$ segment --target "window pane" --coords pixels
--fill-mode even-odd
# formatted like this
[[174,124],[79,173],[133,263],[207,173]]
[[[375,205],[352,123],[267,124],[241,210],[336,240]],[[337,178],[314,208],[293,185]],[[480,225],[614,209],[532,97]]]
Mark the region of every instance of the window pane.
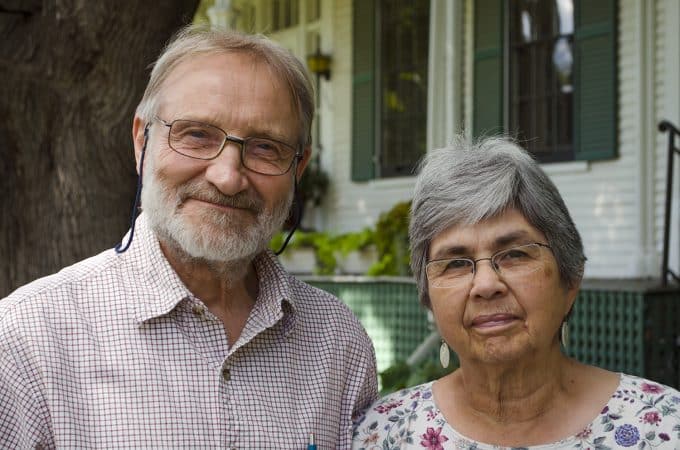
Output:
[[572,82],[573,0],[540,1],[536,0],[518,0],[509,3],[509,13],[510,41],[509,46],[510,76],[509,102],[510,129],[540,161],[556,161],[573,159]]
[[306,0],[306,22],[312,22],[320,18],[320,0]]
[[380,176],[386,177],[411,175],[419,159],[425,153],[426,139],[426,121],[429,14],[429,1],[388,0],[380,2],[380,66],[381,112]]

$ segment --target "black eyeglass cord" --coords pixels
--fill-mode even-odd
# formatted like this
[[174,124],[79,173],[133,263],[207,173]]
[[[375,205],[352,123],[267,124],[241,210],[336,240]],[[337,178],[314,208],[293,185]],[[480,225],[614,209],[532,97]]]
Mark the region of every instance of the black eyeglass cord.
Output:
[[295,177],[294,186],[294,191],[293,212],[295,220],[293,226],[289,232],[284,242],[279,250],[274,253],[278,256],[283,253],[294,233],[298,227],[302,219],[300,199],[299,197],[298,184],[297,177]]
[[139,206],[142,188],[143,168],[144,159],[148,141],[149,123],[147,123],[144,130],[144,141],[140,157],[139,175],[138,175],[136,192],[131,214],[130,232],[128,240],[124,247],[122,241],[115,246],[116,253],[120,254],[126,251],[131,244],[134,236],[137,212]]

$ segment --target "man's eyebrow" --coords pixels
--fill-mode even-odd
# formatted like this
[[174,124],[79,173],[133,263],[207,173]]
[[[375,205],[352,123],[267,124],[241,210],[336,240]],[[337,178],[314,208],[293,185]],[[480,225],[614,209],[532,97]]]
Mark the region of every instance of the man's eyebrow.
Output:
[[200,112],[197,113],[189,112],[175,119],[181,119],[201,123],[219,128],[229,135],[234,135],[240,138],[256,137],[270,139],[291,145],[286,138],[279,133],[265,125],[265,126],[250,130],[244,137],[234,133],[230,129],[220,122],[220,116],[217,114],[207,114]]

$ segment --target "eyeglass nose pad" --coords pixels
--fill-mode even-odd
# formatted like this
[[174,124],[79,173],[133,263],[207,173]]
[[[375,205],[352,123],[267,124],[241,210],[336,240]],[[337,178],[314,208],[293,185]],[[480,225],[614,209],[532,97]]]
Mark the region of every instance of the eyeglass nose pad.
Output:
[[489,264],[491,268],[496,274],[496,275],[500,276],[499,268],[493,261],[491,257],[487,257],[489,258],[481,258],[474,261],[473,271],[473,275],[477,275],[476,274],[478,270],[478,265],[480,261],[489,261]]

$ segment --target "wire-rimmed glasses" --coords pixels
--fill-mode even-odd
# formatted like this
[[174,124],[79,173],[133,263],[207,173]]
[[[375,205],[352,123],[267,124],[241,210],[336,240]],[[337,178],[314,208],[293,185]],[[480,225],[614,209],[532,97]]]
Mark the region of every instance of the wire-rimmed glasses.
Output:
[[239,144],[241,161],[244,167],[254,172],[265,175],[282,175],[288,172],[294,164],[295,160],[301,157],[301,152],[290,145],[273,139],[260,137],[250,137],[242,138],[230,135],[219,127],[201,122],[191,120],[179,119],[167,122],[158,117],[154,118],[169,128],[168,135],[168,144],[172,150],[187,157],[204,160],[211,160],[219,156],[228,141]]
[[426,268],[426,275],[431,287],[454,287],[470,283],[476,271],[476,266],[479,261],[489,260],[494,271],[501,277],[505,279],[526,275],[536,271],[543,266],[542,249],[551,249],[547,244],[539,243],[531,243],[498,251],[490,257],[476,259],[461,257],[450,258],[434,260],[427,263]]

